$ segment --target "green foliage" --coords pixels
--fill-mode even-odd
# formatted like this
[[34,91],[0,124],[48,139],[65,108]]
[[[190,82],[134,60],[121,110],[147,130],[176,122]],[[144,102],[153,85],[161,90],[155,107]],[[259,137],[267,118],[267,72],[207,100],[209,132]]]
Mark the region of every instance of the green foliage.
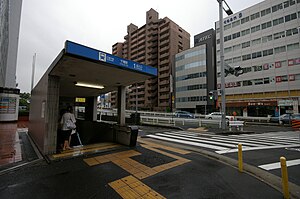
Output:
[[19,97],[20,95],[19,103],[19,107],[26,107],[24,111],[24,109],[20,110],[20,112],[27,112],[29,111],[30,97],[31,97],[30,93],[20,93]]

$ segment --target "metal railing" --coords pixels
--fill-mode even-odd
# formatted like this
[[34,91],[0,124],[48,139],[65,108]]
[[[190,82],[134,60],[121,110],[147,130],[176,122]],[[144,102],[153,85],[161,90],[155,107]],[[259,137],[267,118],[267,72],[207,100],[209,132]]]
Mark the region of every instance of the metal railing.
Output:
[[[181,118],[175,117],[173,113],[160,112],[138,111],[140,115],[142,124],[143,123],[160,124],[165,125],[176,126],[176,125],[180,126],[191,125],[197,126],[198,125],[199,127],[213,125],[217,125],[221,128],[221,120],[217,120],[205,119],[205,115],[198,114],[194,114],[195,118]],[[267,117],[248,117],[236,116],[236,119],[239,120],[247,122],[269,122],[269,118]],[[115,109],[99,109],[98,112],[102,115],[117,116],[117,110]],[[125,116],[129,118],[131,114],[136,112],[133,110],[126,110]]]

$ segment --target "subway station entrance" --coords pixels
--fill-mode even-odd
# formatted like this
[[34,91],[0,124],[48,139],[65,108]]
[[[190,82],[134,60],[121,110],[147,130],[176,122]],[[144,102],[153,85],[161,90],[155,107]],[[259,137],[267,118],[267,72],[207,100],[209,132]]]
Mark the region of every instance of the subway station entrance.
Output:
[[[75,107],[75,114],[77,117],[76,125],[83,145],[105,142],[111,142],[118,143],[123,145],[132,146],[136,145],[136,135],[132,132],[137,131],[136,127],[125,124],[125,104],[126,98],[125,87],[132,84],[157,76],[157,69],[153,67],[145,65],[128,60],[94,49],[69,41],[65,41],[65,47],[56,58],[32,91],[31,96],[29,123],[29,134],[39,149],[44,155],[53,154],[57,152],[59,141],[59,133],[60,111],[69,106]],[[97,122],[97,96],[112,91],[118,91],[118,116],[117,123]]]

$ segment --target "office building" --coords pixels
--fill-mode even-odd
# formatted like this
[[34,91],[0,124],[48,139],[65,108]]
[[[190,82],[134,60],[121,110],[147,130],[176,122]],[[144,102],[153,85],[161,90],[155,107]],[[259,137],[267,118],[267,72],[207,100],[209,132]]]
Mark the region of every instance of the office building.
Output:
[[198,113],[205,114],[214,110],[215,106],[215,101],[209,99],[209,92],[216,90],[216,81],[215,36],[215,31],[212,29],[209,30],[194,36],[194,47],[176,54],[175,59],[175,85],[176,91],[175,93],[176,109],[185,110],[190,112],[194,112]]
[[16,68],[18,47],[19,31],[21,14],[22,0],[16,0],[12,1],[8,0],[0,0],[0,121],[10,121],[17,120],[18,114],[19,93],[19,89],[16,89]]
[[[146,12],[146,24],[138,28],[139,27],[131,23],[127,28],[127,35],[124,37],[125,41],[114,44],[112,48],[112,53],[126,59],[132,60],[144,64],[158,68],[158,78],[153,78],[143,82],[139,82],[129,87],[128,92],[128,108],[133,110],[137,106],[139,110],[141,109],[146,110],[167,111],[172,109],[172,97],[173,89],[170,79],[172,80],[171,74],[174,72],[175,65],[173,60],[176,53],[180,52],[189,48],[190,46],[190,37],[189,33],[167,17],[159,18],[159,13],[152,9]],[[116,98],[114,94],[112,94],[112,106],[115,106]]]
[[[227,114],[231,114],[234,111],[243,116],[259,116],[276,115],[284,113],[299,113],[300,79],[300,50],[299,46],[300,38],[299,34],[300,20],[300,0],[266,0],[262,2],[227,17],[223,19],[224,31],[224,51],[225,63],[233,67],[237,66],[241,66],[244,72],[241,76],[228,75],[225,79],[225,84],[226,106]],[[217,56],[217,71],[220,75],[220,57],[219,22],[216,22]],[[220,76],[218,76],[218,88],[220,88]],[[219,103],[221,103],[220,96]]]

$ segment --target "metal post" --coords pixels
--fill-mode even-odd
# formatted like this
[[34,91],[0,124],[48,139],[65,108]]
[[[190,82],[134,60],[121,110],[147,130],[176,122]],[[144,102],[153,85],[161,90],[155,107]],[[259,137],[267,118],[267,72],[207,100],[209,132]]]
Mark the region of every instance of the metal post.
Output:
[[222,115],[221,124],[222,130],[225,130],[226,128],[226,120],[225,116],[226,112],[225,91],[225,84],[224,65],[224,40],[223,33],[224,29],[223,24],[223,0],[218,0],[219,4],[219,20],[220,38],[220,60],[221,78],[221,97],[222,103],[221,101],[222,107]]
[[34,80],[35,68],[36,56],[36,52],[33,57],[32,68],[31,84],[31,92],[33,90],[34,84]]
[[240,172],[243,172],[243,164],[242,149],[242,144],[239,143],[238,146],[238,167]]
[[287,166],[286,162],[286,158],[284,157],[280,157],[281,168],[282,178],[282,186],[284,197],[284,199],[288,199],[290,198],[289,195],[288,177]]
[[138,87],[136,83],[136,108],[135,112],[137,113],[137,109],[138,111],[137,107],[138,103],[137,101],[137,97]]

